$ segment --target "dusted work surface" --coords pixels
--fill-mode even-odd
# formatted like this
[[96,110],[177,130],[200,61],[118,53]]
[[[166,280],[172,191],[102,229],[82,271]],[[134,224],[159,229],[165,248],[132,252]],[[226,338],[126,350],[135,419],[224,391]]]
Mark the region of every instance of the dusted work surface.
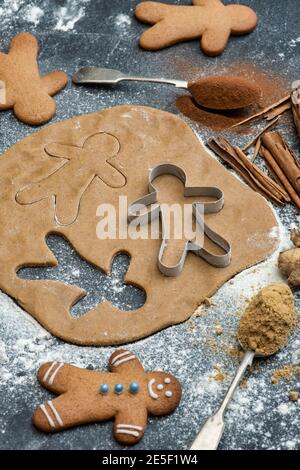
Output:
[[[15,1],[16,11],[5,1],[0,2],[0,12],[2,16],[1,47],[7,48],[10,40],[16,33],[27,30],[37,35],[40,45],[40,65],[42,73],[61,68],[70,75],[82,65],[94,65],[121,69],[135,74],[166,76],[185,79],[196,78],[197,74],[203,75],[222,73],[225,67],[240,61],[254,63],[267,70],[276,70],[290,81],[298,79],[300,72],[299,54],[300,46],[297,16],[300,9],[297,1],[244,1],[259,13],[259,27],[249,36],[231,39],[228,47],[221,57],[207,58],[200,52],[198,40],[154,53],[143,51],[137,45],[139,34],[146,28],[133,18],[133,10],[138,1],[80,0],[71,2]],[[239,315],[247,299],[265,284],[282,279],[276,268],[276,254],[271,259],[259,266],[241,274],[224,286],[213,298],[214,305],[202,308],[199,316],[129,346],[140,358],[148,370],[162,369],[177,376],[183,385],[183,400],[174,415],[157,419],[151,419],[144,439],[136,448],[155,449],[188,449],[203,420],[218,406],[233,375],[237,362],[230,349],[236,346],[234,338]],[[47,333],[6,296],[0,294],[0,374],[1,378],[0,411],[0,449],[113,449],[118,447],[112,437],[112,423],[91,425],[50,436],[38,432],[31,425],[33,410],[51,395],[38,385],[35,376],[40,363],[55,360],[75,363],[82,366],[105,370],[108,358],[113,349],[72,346],[56,339]],[[268,361],[261,361],[248,379],[248,386],[238,391],[226,416],[226,429],[220,447],[224,449],[267,448],[281,449],[300,448],[298,404],[289,401],[289,391],[298,389],[297,381],[283,382],[276,385],[271,383],[272,372],[286,364],[300,362],[300,343],[296,332],[291,339],[289,347]],[[178,114],[174,102],[182,91],[163,85],[125,83],[113,89],[93,87],[76,87],[71,84],[55,98],[58,106],[55,122],[80,114],[94,112],[110,106],[125,104],[147,105]],[[51,244],[62,266],[59,272],[60,279],[83,286],[83,276],[89,276],[91,289],[94,283],[95,272],[85,270],[65,244],[53,239]],[[9,147],[34,130],[18,122],[11,113],[0,113],[0,154],[4,153]],[[281,248],[289,246],[287,231],[292,223],[297,223],[297,213],[288,207],[276,211],[280,221]],[[299,142],[291,126],[283,127],[284,135],[298,153]],[[204,141],[211,135],[211,131],[192,124],[193,128]],[[68,4],[68,21],[62,20],[62,4]],[[217,337],[215,332],[219,324],[225,332]],[[135,300],[130,298],[130,306],[134,306]],[[189,4],[187,0],[176,4]],[[270,232],[270,238],[278,234]],[[236,140],[245,141],[247,136]]]

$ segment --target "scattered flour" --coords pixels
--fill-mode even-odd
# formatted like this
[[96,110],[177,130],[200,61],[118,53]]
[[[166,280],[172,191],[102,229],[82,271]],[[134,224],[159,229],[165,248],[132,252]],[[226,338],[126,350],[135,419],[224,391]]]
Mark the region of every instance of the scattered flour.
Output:
[[294,440],[288,440],[286,443],[286,445],[287,449],[291,450],[295,449],[296,445],[296,441]]
[[288,43],[290,47],[296,47],[299,42],[300,44],[300,37],[295,38],[297,39],[293,39]]
[[283,403],[281,404],[277,407],[277,411],[282,415],[286,415],[290,413],[291,411],[289,405],[287,403]]
[[1,24],[2,26],[11,21],[13,15],[17,14],[18,12],[25,3],[25,0],[3,0],[2,4],[0,7],[0,12]]
[[85,13],[85,4],[90,0],[66,0],[65,4],[58,9],[54,14],[56,18],[57,22],[54,28],[56,30],[62,31],[64,32],[72,30],[77,22],[84,17]]
[[4,342],[0,340],[0,365],[8,362],[8,357],[6,353],[6,349],[5,344]]
[[44,11],[39,7],[34,5],[30,5],[26,7],[26,9],[22,13],[24,20],[30,23],[34,24],[35,28],[38,25],[41,19],[44,15]]
[[118,14],[115,20],[115,25],[118,27],[123,28],[125,29],[126,27],[131,25],[131,19],[129,15],[124,14],[120,13],[122,14]]
[[254,412],[257,413],[262,413],[264,410],[264,406],[262,402],[260,401],[258,401],[255,406],[254,408]]

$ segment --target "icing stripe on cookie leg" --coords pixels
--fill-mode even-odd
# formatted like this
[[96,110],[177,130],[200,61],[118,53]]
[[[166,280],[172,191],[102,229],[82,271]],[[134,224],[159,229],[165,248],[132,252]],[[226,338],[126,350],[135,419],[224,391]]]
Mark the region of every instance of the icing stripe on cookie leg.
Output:
[[127,429],[117,429],[115,432],[118,434],[126,434],[131,435],[135,437],[139,437],[140,433],[137,431],[135,431]]
[[53,362],[46,372],[43,378],[43,380],[45,383],[50,373],[57,363],[58,362]]
[[64,363],[63,363],[59,364],[59,365],[54,372],[48,382],[51,386],[52,385],[56,376],[59,371],[64,365]]
[[114,365],[116,361],[119,361],[117,360],[125,356],[133,354],[129,351],[126,351],[117,355],[112,359],[111,364]]
[[54,415],[58,423],[61,427],[63,426],[63,422],[58,412],[54,406],[52,402],[53,401],[49,401],[47,402],[53,412]]
[[126,357],[114,363],[114,367],[118,367],[119,365],[123,363],[131,360],[135,360],[136,358],[133,354],[132,356]]
[[134,429],[140,431],[144,430],[143,429],[143,427],[134,425],[126,424],[119,424],[118,423],[117,428],[123,428]]
[[48,413],[46,409],[45,405],[41,404],[43,405],[40,405],[40,408],[46,417],[48,421],[48,422],[52,428],[55,428],[55,424],[54,422]]

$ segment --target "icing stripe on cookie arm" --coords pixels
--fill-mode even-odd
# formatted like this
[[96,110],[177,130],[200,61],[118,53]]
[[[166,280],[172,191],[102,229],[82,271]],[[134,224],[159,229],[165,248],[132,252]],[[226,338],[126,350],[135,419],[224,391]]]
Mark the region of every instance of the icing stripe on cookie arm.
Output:
[[75,384],[78,374],[87,375],[87,371],[78,367],[60,362],[53,362],[51,363],[47,363],[42,365],[39,370],[37,375],[38,379],[42,386],[51,391],[59,394],[64,393],[75,386]]
[[48,381],[49,385],[52,385],[54,382],[55,378],[59,371],[64,365],[62,362],[61,365],[60,363],[56,369],[55,369],[53,373],[50,377]]
[[130,351],[124,350],[119,350],[112,354],[110,359],[109,364],[111,371],[119,373],[125,372],[129,370],[135,373],[139,373],[144,372],[143,367],[138,359],[134,353]]
[[57,362],[53,362],[50,366],[46,371],[46,372],[43,377],[43,382],[46,382],[47,381],[49,376],[51,372],[55,367],[57,364]]

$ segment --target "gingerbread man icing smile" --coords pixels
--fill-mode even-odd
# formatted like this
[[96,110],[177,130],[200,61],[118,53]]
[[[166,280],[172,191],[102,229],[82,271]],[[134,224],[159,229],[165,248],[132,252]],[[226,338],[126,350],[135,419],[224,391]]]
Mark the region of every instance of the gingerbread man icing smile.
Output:
[[126,350],[117,350],[111,356],[109,362],[110,372],[100,372],[83,369],[67,364],[55,362],[42,365],[38,372],[38,379],[45,388],[61,395],[55,399],[42,404],[35,413],[33,419],[35,426],[45,432],[56,432],[82,424],[103,421],[115,418],[114,429],[114,436],[121,444],[135,444],[143,437],[147,423],[148,414],[157,416],[168,414],[175,410],[181,400],[181,387],[177,379],[171,375],[163,372],[146,372],[140,362],[134,354]]

